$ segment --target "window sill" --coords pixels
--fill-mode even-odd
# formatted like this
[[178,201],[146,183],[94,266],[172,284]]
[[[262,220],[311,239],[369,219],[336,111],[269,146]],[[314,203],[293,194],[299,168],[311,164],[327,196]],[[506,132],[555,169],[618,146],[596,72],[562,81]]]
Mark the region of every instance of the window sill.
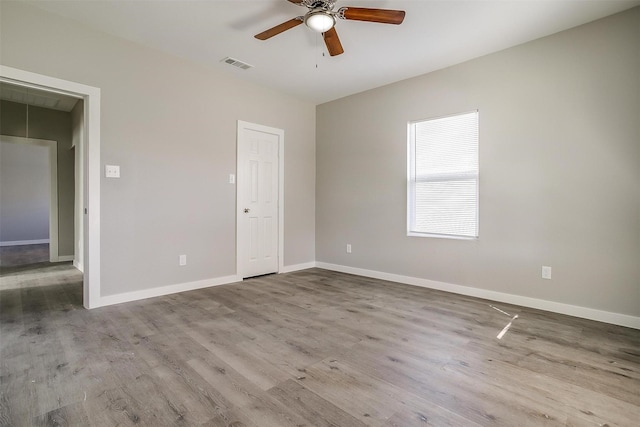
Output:
[[407,232],[407,237],[422,237],[439,238],[443,239],[464,240],[479,240],[479,237],[458,236],[454,235],[438,234],[427,233],[411,232]]

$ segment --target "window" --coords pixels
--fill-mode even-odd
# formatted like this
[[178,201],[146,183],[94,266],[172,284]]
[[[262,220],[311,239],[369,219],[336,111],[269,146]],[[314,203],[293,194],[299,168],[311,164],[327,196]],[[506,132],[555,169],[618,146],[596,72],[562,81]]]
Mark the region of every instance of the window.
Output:
[[478,111],[409,123],[408,130],[408,236],[424,236],[470,238],[478,238]]

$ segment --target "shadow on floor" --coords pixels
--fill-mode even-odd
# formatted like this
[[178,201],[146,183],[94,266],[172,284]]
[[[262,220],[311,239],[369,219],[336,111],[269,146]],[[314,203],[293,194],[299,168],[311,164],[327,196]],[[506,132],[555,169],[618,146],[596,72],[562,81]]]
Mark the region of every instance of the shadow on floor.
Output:
[[0,268],[16,267],[39,263],[49,263],[49,244],[35,244],[32,245],[4,246],[0,247]]
[[0,290],[5,290],[75,284],[82,284],[83,277],[81,272],[76,269],[71,262],[61,262],[53,263],[49,262],[49,244],[40,244],[38,245],[28,245],[0,247]]

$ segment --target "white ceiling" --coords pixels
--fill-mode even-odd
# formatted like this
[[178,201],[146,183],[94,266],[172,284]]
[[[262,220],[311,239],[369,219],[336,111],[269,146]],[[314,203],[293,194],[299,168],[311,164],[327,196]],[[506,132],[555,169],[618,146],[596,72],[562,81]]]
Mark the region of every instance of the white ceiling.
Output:
[[[170,0],[135,0],[27,1],[42,9],[80,21],[87,25],[114,35],[200,63],[318,104],[439,69],[548,35],[619,12],[640,4],[640,0],[388,0],[338,0],[335,7],[350,6],[406,10],[405,22],[399,26],[364,22],[339,20],[336,27],[345,51],[344,55],[329,57],[321,36],[301,25],[265,41],[256,40],[252,35],[304,13],[307,9],[284,0]],[[253,65],[252,69],[242,70],[221,62],[226,57],[232,57]]]

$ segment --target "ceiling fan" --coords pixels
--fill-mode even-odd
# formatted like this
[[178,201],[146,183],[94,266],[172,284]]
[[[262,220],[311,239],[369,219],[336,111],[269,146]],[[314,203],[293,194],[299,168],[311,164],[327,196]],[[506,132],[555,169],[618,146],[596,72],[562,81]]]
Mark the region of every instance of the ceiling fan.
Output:
[[397,10],[351,7],[342,7],[334,11],[336,0],[287,0],[290,2],[309,9],[303,16],[299,16],[269,29],[254,36],[260,40],[266,40],[303,23],[311,29],[322,34],[330,56],[341,55],[344,51],[336,31],[335,26],[337,19],[350,20],[355,20],[399,25],[404,21],[405,11]]

